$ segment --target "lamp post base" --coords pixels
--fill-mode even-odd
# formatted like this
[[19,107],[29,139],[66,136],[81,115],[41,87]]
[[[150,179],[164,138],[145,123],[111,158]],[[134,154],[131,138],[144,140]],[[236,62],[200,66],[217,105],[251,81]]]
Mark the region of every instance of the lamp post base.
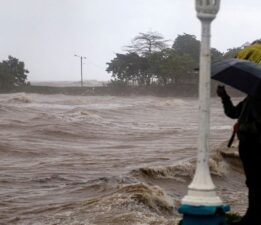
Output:
[[217,195],[214,186],[213,187],[208,189],[203,190],[189,188],[188,193],[184,198],[183,198],[181,203],[185,205],[198,205],[211,206],[222,205],[223,203],[221,199]]
[[183,218],[180,224],[183,225],[224,225],[228,224],[226,222],[225,213],[229,211],[230,209],[229,205],[225,205],[207,206],[196,206],[183,204],[178,209],[179,213],[183,214]]

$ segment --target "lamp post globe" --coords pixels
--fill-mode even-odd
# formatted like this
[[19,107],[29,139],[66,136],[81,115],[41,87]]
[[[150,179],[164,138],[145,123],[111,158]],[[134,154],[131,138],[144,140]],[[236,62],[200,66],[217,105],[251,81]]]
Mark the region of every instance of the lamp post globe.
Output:
[[222,205],[222,200],[217,196],[216,192],[216,188],[211,178],[208,164],[209,158],[209,146],[208,139],[209,141],[210,121],[210,66],[211,62],[210,41],[210,27],[211,23],[214,19],[219,10],[220,4],[220,0],[196,0],[196,6],[197,16],[201,22],[202,27],[201,32],[200,66],[199,93],[199,103],[200,107],[199,118],[198,151],[197,158],[196,169],[194,177],[192,182],[189,186],[187,195],[182,199],[182,204],[191,205],[198,205],[211,206]]

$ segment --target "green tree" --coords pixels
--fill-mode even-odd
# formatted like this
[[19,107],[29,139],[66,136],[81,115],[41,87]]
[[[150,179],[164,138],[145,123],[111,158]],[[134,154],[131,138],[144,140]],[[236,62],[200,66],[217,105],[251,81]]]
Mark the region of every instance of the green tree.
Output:
[[223,59],[223,54],[218,50],[214,48],[211,48],[211,58],[212,62],[218,61]]
[[[196,39],[196,36],[194,35],[184,33],[183,35],[178,35],[178,36],[175,40],[172,46],[172,48],[176,51],[181,54],[186,54],[191,57],[194,62],[195,68],[198,68],[199,64],[200,46],[200,41]],[[222,60],[223,55],[221,52],[214,48],[211,48],[211,57],[212,61]]]
[[[132,40],[132,45],[128,47],[128,54],[116,54],[116,57],[108,63],[107,72],[112,73],[113,80],[127,84],[131,81],[137,81],[139,85],[149,85],[153,82],[164,86],[173,83],[193,82],[197,80],[198,76],[194,69],[199,67],[199,63],[200,41],[196,40],[196,36],[188,34],[178,35],[173,44],[172,48],[168,48],[167,45],[162,36],[157,33],[141,33]],[[222,59],[223,54],[213,47],[211,53],[212,60],[214,61]]]
[[234,47],[236,48],[231,48],[226,51],[228,52],[225,52],[223,58],[225,59],[234,58],[237,54],[242,48],[240,47]]
[[173,83],[177,83],[181,82],[184,78],[187,78],[187,76],[190,72],[194,73],[193,62],[192,58],[189,56],[190,55],[177,53],[174,49],[168,48],[166,48],[159,52],[152,53],[148,58],[148,70],[152,78],[156,78],[158,84],[164,86]]
[[160,34],[156,32],[150,32],[146,33],[140,33],[131,41],[131,45],[127,46],[126,45],[127,49],[125,49],[129,52],[134,52],[142,56],[146,56],[151,54],[154,52],[160,51],[165,48],[167,47],[167,40],[164,40],[164,37]]
[[8,66],[5,64],[0,63],[0,90],[8,90],[12,88],[14,86],[15,80],[14,75],[13,77]]
[[198,65],[199,60],[200,46],[200,41],[197,40],[195,35],[192,35],[184,33],[183,35],[177,35],[179,36],[175,39],[173,44],[172,47],[177,53],[185,54],[189,55]]
[[[167,75],[164,70],[165,62],[164,54],[164,50],[160,51],[154,52],[146,56],[148,66],[146,72],[146,76],[147,84],[152,82],[152,80],[157,79],[159,82],[159,77],[162,78],[161,81],[165,81],[167,79]],[[150,81],[148,80],[149,78],[150,80]]]
[[145,84],[146,79],[144,75],[146,70],[147,70],[147,62],[146,58],[142,57],[135,53],[130,53],[126,54],[116,54],[116,57],[109,63],[107,63],[108,66],[106,70],[107,72],[112,73],[112,77],[116,80],[119,80],[125,83],[127,83],[130,81],[137,82],[142,85]]
[[165,65],[165,71],[168,71],[170,84],[171,83],[181,83],[186,79],[192,74],[195,74],[194,70],[195,66],[195,62],[191,56],[185,53],[180,53],[174,50],[169,49],[171,50],[165,52],[165,56],[166,60]]
[[17,86],[26,85],[27,75],[29,72],[26,68],[25,70],[25,66],[24,62],[18,60],[18,59],[11,56],[10,57],[9,55],[8,60],[5,60],[0,63],[0,88],[3,89],[9,89],[15,86]]

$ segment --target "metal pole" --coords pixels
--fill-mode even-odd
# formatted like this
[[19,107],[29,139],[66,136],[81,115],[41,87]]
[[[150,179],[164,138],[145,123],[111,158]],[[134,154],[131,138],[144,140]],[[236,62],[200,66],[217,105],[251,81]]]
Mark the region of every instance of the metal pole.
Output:
[[76,57],[79,57],[80,59],[80,71],[81,75],[80,73],[81,77],[81,87],[83,87],[83,59],[86,59],[86,57],[84,56],[73,55]]
[[80,57],[81,59],[81,87],[83,87],[83,73],[82,60],[82,56]]

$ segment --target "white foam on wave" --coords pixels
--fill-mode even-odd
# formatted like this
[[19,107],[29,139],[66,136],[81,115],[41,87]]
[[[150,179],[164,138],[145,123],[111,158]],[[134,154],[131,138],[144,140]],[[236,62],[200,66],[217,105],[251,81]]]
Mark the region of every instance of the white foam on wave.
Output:
[[13,103],[31,103],[32,101],[32,100],[29,96],[24,93],[20,93],[20,94],[14,96],[9,99],[8,98],[8,102]]
[[51,215],[39,219],[37,220],[42,222],[39,224],[59,224],[63,225],[74,224],[81,224],[80,221],[84,221],[84,224],[90,224],[123,225],[121,224],[130,225],[141,225],[160,224],[165,225],[170,224],[174,224],[174,202],[159,186],[152,186],[142,183],[119,185],[115,192],[108,195],[95,198],[78,203],[70,204],[60,208]]
[[[148,167],[150,168],[141,168],[137,171],[133,171],[134,174],[140,173],[141,175],[146,176],[150,178],[157,179],[159,178],[174,179],[180,182],[185,182],[192,179],[193,176],[195,171],[196,163],[195,159],[187,161],[183,162],[182,162],[172,166]],[[209,166],[211,174],[217,176],[221,177],[226,176],[228,170],[228,166],[227,164],[219,153],[215,153],[217,154],[212,155],[210,159],[209,160]]]
[[97,121],[99,121],[103,119],[100,115],[96,114],[94,111],[86,109],[87,108],[74,108],[74,109],[58,114],[57,117],[63,120],[65,120],[69,122],[86,121],[92,122]]

